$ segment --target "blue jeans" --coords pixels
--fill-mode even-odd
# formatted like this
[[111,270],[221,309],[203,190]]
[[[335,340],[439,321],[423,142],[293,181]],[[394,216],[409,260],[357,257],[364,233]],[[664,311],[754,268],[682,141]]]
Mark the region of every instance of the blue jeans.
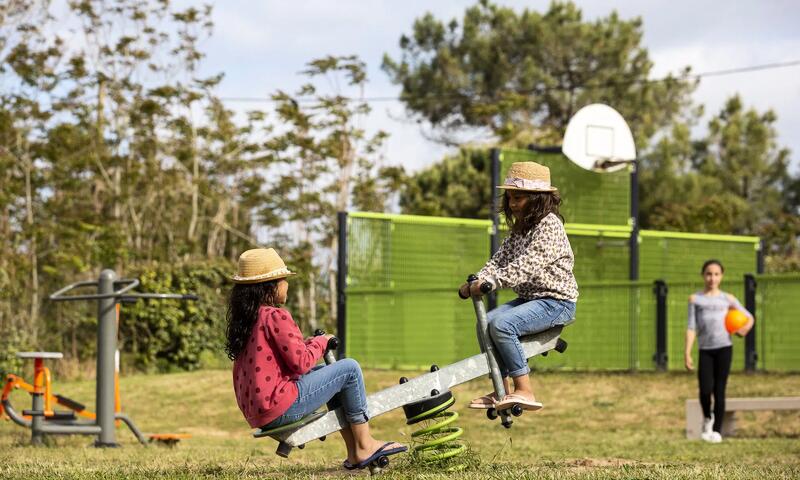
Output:
[[[551,298],[545,298],[529,300],[517,298],[488,312],[487,316],[489,337],[493,343],[499,368],[503,377],[527,375],[530,371],[524,351],[518,337],[539,333],[559,325],[563,325],[574,316],[576,304],[570,301]],[[485,347],[481,344],[481,350],[485,352]]]
[[360,424],[368,421],[367,405],[366,396],[362,372],[358,363],[354,360],[349,358],[340,360],[329,365],[319,365],[300,377],[296,383],[298,390],[298,397],[285,413],[262,428],[272,428],[294,422],[313,413],[321,406],[327,403],[328,409],[332,410],[342,405],[345,417],[350,424]]

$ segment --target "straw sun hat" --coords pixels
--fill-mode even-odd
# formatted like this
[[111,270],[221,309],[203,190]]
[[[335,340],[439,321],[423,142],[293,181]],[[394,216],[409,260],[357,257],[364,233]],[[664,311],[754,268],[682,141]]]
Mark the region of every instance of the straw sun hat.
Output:
[[259,248],[245,251],[240,256],[238,262],[238,272],[232,276],[232,281],[235,283],[245,284],[260,283],[287,277],[296,274],[288,270],[284,262],[278,254],[273,248]]
[[549,168],[534,162],[514,162],[508,170],[504,184],[496,187],[508,190],[516,190],[540,192],[550,192],[557,191],[557,188],[551,185],[550,180],[550,172]]

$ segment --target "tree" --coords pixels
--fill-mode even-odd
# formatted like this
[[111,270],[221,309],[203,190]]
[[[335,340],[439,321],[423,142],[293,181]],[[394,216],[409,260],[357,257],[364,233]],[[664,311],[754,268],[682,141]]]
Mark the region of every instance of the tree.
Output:
[[401,192],[400,203],[403,213],[411,214],[465,218],[490,218],[491,190],[489,183],[491,176],[491,161],[487,150],[463,148],[455,155],[447,157],[425,169],[407,177]]
[[[396,168],[382,169],[380,151],[387,134],[379,131],[370,136],[360,125],[360,121],[371,109],[364,100],[351,100],[344,90],[348,89],[363,97],[363,89],[367,81],[365,64],[355,56],[329,57],[310,61],[304,73],[310,80],[293,95],[280,91],[274,95],[278,122],[286,128],[277,132],[267,141],[267,149],[276,168],[262,211],[262,218],[277,228],[273,230],[272,241],[287,251],[294,266],[300,270],[301,278],[295,282],[296,315],[301,325],[315,330],[321,318],[336,318],[336,292],[337,212],[346,210],[354,204],[363,209],[383,209],[402,172]],[[329,93],[321,90],[315,82],[324,77],[335,90]]]
[[798,265],[798,239],[800,235],[800,224],[794,190],[799,179],[792,177],[788,170],[790,151],[777,145],[776,116],[771,110],[762,113],[745,108],[739,95],[733,95],[708,123],[708,135],[704,138],[691,140],[689,123],[676,123],[670,134],[661,138],[640,161],[640,217],[644,228],[697,232],[752,235],[760,236],[767,245],[767,264],[771,271],[783,270]]
[[[167,2],[81,0],[68,2],[65,15],[53,15],[51,2],[24,2],[13,0],[0,5],[0,74],[5,88],[0,94],[0,315],[0,330],[26,333],[27,337],[18,339],[25,347],[64,349],[76,356],[79,350],[91,356],[91,334],[85,344],[80,332],[91,331],[91,308],[74,304],[64,309],[45,302],[46,294],[77,279],[95,278],[102,267],[114,267],[120,275],[154,261],[178,269],[181,263],[202,263],[209,257],[233,257],[255,243],[252,212],[260,202],[266,156],[256,139],[267,127],[264,114],[251,113],[245,122],[238,121],[213,94],[222,76],[198,78],[198,63],[204,58],[196,45],[211,33],[210,7],[175,9]],[[40,328],[47,328],[47,338],[36,336]]]
[[623,20],[615,13],[593,22],[584,21],[580,10],[571,2],[554,2],[545,14],[525,9],[521,13],[482,0],[467,9],[460,23],[455,19],[445,24],[428,13],[414,22],[412,33],[401,37],[399,44],[402,53],[399,61],[384,55],[383,67],[393,82],[402,86],[401,98],[411,116],[431,123],[447,142],[453,133],[466,128],[486,130],[504,143],[517,145],[538,142],[560,143],[566,123],[579,108],[589,103],[600,102],[614,106],[630,123],[639,149],[645,147],[655,132],[669,125],[689,104],[694,82],[688,80],[689,67],[677,76],[653,82],[650,77],[653,65],[645,48],[641,46],[642,24],[641,19]]

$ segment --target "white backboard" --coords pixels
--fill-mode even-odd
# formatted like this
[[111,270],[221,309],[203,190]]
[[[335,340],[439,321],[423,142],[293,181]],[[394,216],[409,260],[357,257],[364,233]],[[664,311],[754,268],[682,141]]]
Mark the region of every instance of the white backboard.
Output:
[[562,148],[563,153],[573,162],[585,169],[595,171],[615,171],[636,160],[636,152],[632,134],[627,124],[621,115],[615,109],[603,104],[591,104],[580,109],[570,120],[565,133]]

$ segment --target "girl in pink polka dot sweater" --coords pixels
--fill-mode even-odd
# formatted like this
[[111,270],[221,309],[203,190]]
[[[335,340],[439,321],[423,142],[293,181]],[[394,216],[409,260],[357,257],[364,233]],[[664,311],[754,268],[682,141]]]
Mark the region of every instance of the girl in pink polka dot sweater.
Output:
[[377,440],[370,436],[366,397],[361,369],[357,362],[351,359],[344,359],[328,365],[316,365],[323,355],[331,335],[318,336],[305,339],[288,311],[278,306],[286,302],[289,287],[286,278],[295,274],[290,272],[274,249],[255,249],[244,252],[239,259],[239,272],[232,277],[235,283],[228,303],[226,338],[226,351],[233,364],[233,385],[238,405],[249,425],[256,428],[272,428],[294,422],[309,415],[326,403],[330,410],[341,406],[349,425],[340,431],[347,448],[347,458],[343,465],[346,469],[363,468],[377,456],[398,453],[406,450],[405,445]]

